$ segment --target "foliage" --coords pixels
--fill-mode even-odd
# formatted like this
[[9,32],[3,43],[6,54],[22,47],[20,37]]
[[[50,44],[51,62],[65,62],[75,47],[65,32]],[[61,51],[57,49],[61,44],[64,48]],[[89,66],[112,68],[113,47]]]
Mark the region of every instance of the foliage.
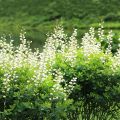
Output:
[[98,28],[98,22],[101,22],[101,20],[106,21],[107,29],[111,29],[111,26],[114,31],[114,32],[119,33],[120,25],[119,21],[120,19],[120,14],[119,10],[120,2],[119,0],[104,0],[106,1],[100,0],[43,0],[13,0],[0,0],[0,36],[3,34],[7,34],[5,35],[12,34],[14,37],[17,44],[19,39],[18,36],[22,27],[26,29],[27,34],[26,35],[27,40],[32,40],[33,42],[32,47],[39,47],[42,51],[42,48],[46,39],[46,33],[51,32],[56,25],[57,24],[63,23],[65,29],[69,34],[72,32],[72,28],[74,27],[78,29],[78,37],[82,37],[87,30],[91,27],[93,23],[97,25]]
[[60,82],[62,86],[68,89],[69,97],[67,98],[73,99],[73,103],[75,108],[73,112],[69,111],[68,112],[69,119],[81,119],[85,120],[102,119],[102,120],[113,119],[115,116],[116,112],[118,112],[120,103],[119,104],[120,96],[120,91],[119,87],[120,83],[119,65],[119,48],[117,54],[113,56],[112,49],[113,51],[112,44],[112,39],[113,35],[110,31],[107,36],[104,35],[104,31],[102,27],[100,27],[98,33],[98,37],[95,37],[95,33],[94,28],[90,28],[90,29],[89,33],[86,33],[82,40],[82,46],[79,48],[77,44],[77,40],[75,38],[76,34],[76,30],[70,38],[70,41],[68,45],[67,43],[67,48],[62,49],[61,52],[56,54],[56,59],[55,63],[53,67],[54,71],[53,72],[59,69],[62,73],[64,81]]
[[[6,43],[5,39],[0,41],[0,48],[1,46],[0,55],[0,90],[1,94],[0,99],[0,119],[4,120],[5,119],[19,120],[38,119],[54,119],[64,118],[66,115],[66,110],[70,103],[71,105],[71,100],[65,101],[65,100],[67,96],[64,92],[61,86],[56,83],[52,80],[52,76],[49,73],[50,66],[50,59],[48,59],[49,55],[43,55],[47,53],[39,53],[37,49],[34,53],[33,53],[29,47],[29,43],[27,47],[27,43],[24,37],[24,33],[20,35],[21,44],[17,47],[13,47],[13,43]],[[58,89],[57,90],[56,85],[58,85]],[[46,63],[47,64],[49,65],[48,67],[47,67]]]
[[64,32],[63,27],[57,26],[52,34],[48,35],[43,51],[41,52],[36,48],[33,52],[30,48],[30,42],[27,42],[24,35],[25,33],[22,31],[20,35],[20,44],[15,47],[13,41],[11,41],[9,44],[3,36],[0,41],[0,94],[0,119],[5,120],[58,120],[74,120],[72,119],[91,120],[98,119],[105,120],[116,119],[120,116],[118,116],[120,104],[120,50],[118,44],[113,52],[113,33],[111,32],[104,36],[104,30],[102,26],[98,30],[98,35],[95,34],[94,28],[90,28],[89,32],[84,34],[86,35],[82,39],[81,47],[78,45],[76,37],[77,35],[77,30],[75,29],[73,33],[69,38]]

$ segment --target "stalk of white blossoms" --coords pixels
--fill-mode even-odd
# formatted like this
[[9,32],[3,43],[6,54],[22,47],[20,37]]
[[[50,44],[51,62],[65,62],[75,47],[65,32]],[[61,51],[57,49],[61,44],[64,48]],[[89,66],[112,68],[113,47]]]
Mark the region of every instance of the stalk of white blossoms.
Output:
[[112,47],[113,34],[112,31],[109,31],[107,36],[107,40],[108,46],[106,49],[106,54],[113,54],[111,53]]
[[5,37],[1,37],[0,44],[0,66],[2,66],[2,68],[6,68],[8,64],[10,64],[12,58],[13,50],[13,41],[12,41],[9,43],[6,42],[6,38]]
[[91,54],[97,53],[101,52],[101,45],[99,41],[98,43],[95,37],[95,32],[94,28],[91,27],[89,31],[89,33],[85,33],[85,35],[82,39],[82,44],[81,42],[82,46],[83,52],[85,56],[89,56]]
[[103,23],[99,24],[100,27],[98,29],[98,37],[101,43],[103,41],[105,37],[104,32],[104,30]]
[[76,84],[77,78],[75,77],[73,77],[69,82],[67,85],[66,83],[64,89],[67,94],[70,94],[73,90]]
[[[13,62],[12,66],[15,68],[21,67],[26,64],[25,63],[29,64],[28,63],[32,64],[32,60],[31,62],[32,59],[28,58],[34,56],[32,55],[33,53],[31,49],[30,48],[30,42],[27,42],[25,36],[25,32],[21,32],[23,33],[20,33],[20,42],[22,42],[18,45],[20,46],[14,47],[13,53],[14,52],[12,59],[13,58],[11,61]],[[37,56],[33,57],[36,58],[36,57]]]
[[[55,83],[52,88],[52,92],[50,93],[53,100],[54,98],[54,100],[59,98],[54,96],[56,93],[57,95],[59,91],[59,95],[60,94],[65,97],[64,98],[65,101],[67,97],[66,92],[63,88],[61,84],[60,83],[65,81],[63,77],[63,75],[60,71],[59,69],[54,71],[56,72],[54,74],[53,72],[54,78],[53,80]],[[50,97],[50,99],[51,99],[51,98]]]
[[71,65],[73,65],[76,59],[77,51],[78,47],[79,49],[78,45],[76,37],[77,37],[77,31],[75,28],[74,31],[72,35],[69,39],[68,46],[67,44],[68,47],[66,53],[64,53],[67,61],[70,61]]
[[40,61],[39,70],[36,71],[36,75],[37,79],[40,78],[42,79],[42,81],[47,77],[47,73],[48,73],[51,67],[54,63],[55,61],[56,53],[60,52],[63,53],[65,49],[65,41],[67,38],[66,34],[64,32],[63,27],[59,26],[58,26],[54,29],[54,33],[49,36],[48,37],[47,39],[42,53],[40,53]]

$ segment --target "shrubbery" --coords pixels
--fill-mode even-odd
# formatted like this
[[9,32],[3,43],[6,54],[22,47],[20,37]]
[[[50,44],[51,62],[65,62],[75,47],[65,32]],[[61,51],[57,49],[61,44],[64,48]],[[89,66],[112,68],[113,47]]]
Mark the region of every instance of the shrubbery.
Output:
[[27,43],[23,32],[20,34],[20,38],[21,44],[16,47],[13,45],[13,41],[7,43],[5,38],[1,38],[0,43],[0,119],[3,120],[67,120],[71,120],[75,119],[84,120],[101,120],[120,119],[118,114],[120,105],[120,50],[118,44],[115,51],[118,51],[113,53],[112,54],[113,48],[112,40],[113,36],[112,32],[109,32],[108,35],[104,35],[104,31],[102,27],[98,29],[98,35],[95,35],[94,28],[90,28],[89,33],[86,33],[82,40],[80,47],[77,43],[77,32],[75,29],[71,37],[68,37],[64,32],[62,26],[57,26],[53,34],[49,35],[44,47],[43,52],[40,53],[37,48],[34,53],[30,48],[28,41]]

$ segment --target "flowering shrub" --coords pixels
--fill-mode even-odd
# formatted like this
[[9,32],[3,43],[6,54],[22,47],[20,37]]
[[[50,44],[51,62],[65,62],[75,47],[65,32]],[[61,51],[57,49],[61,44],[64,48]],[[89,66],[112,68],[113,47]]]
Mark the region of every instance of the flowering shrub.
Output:
[[[66,112],[63,111],[66,110],[68,106],[71,102],[70,99],[68,102],[66,101],[67,97],[67,95],[57,81],[53,81],[53,77],[50,73],[51,67],[53,63],[52,60],[54,59],[54,54],[52,50],[52,47],[47,41],[45,49],[41,54],[37,49],[34,53],[30,48],[29,45],[26,41],[24,34],[21,34],[20,37],[21,44],[19,46],[15,47],[13,45],[13,40],[9,43],[7,43],[5,39],[1,37],[0,44],[0,119],[16,120],[18,119],[22,120],[35,119],[35,120],[40,119],[46,119],[63,118],[66,116]],[[60,78],[61,80],[60,75],[56,75],[56,79]],[[51,48],[51,53],[49,52]],[[53,56],[49,56],[49,55],[53,55]]]
[[55,28],[54,34],[48,35],[43,51],[41,53],[37,48],[34,53],[30,48],[29,42],[27,42],[23,33],[20,34],[20,38],[21,44],[15,48],[12,41],[8,44],[5,38],[1,38],[0,43],[0,108],[0,119],[5,120],[5,119],[10,120],[63,120],[69,119],[70,120],[76,119],[87,120],[101,119],[106,120],[113,119],[113,118],[117,119],[120,105],[120,53],[119,44],[118,47],[117,52],[113,54],[112,40],[113,36],[112,32],[109,32],[108,35],[104,35],[104,31],[102,27],[98,29],[98,37],[95,33],[94,28],[90,28],[89,33],[86,33],[82,40],[81,45],[79,46],[76,38],[77,34],[77,30],[75,29],[71,37],[68,37],[61,26]]
[[[89,33],[86,33],[82,40],[81,47],[78,47],[77,40],[75,39],[76,37],[76,29],[70,39],[69,43],[66,42],[64,46],[65,46],[59,53],[59,50],[56,54],[55,64],[53,66],[53,73],[57,70],[61,71],[62,75],[62,79],[61,83],[62,87],[66,90],[69,99],[73,99],[73,103],[74,109],[72,113],[71,110],[68,116],[68,118],[72,120],[73,119],[81,119],[85,120],[102,119],[108,120],[106,119],[111,119],[116,116],[115,115],[119,108],[120,102],[120,72],[119,74],[120,66],[119,62],[120,64],[119,58],[120,60],[120,55],[119,53],[120,49],[118,49],[116,54],[114,55],[113,56],[112,49],[112,32],[109,32],[107,36],[104,36],[102,28],[97,32],[99,32],[98,37],[95,37],[95,33],[94,28],[90,28],[90,29]],[[104,46],[103,45],[104,40],[106,42],[107,46],[108,47]]]

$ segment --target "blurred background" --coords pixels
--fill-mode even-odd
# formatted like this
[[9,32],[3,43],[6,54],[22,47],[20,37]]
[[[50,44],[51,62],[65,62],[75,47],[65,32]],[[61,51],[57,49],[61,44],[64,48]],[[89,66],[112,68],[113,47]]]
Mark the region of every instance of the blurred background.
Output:
[[81,38],[88,29],[92,26],[96,28],[97,29],[99,25],[103,20],[104,22],[104,27],[107,31],[111,29],[114,31],[117,36],[119,36],[120,30],[120,0],[0,0],[0,36],[4,34],[4,35],[9,36],[10,33],[17,44],[19,37],[20,30],[24,28],[26,32],[26,36],[27,40],[33,41],[32,46],[33,47],[39,47],[41,50],[46,38],[46,34],[52,32],[55,26],[59,24],[63,25],[66,32],[69,36],[72,32],[74,27],[78,29],[78,39],[81,40]]

